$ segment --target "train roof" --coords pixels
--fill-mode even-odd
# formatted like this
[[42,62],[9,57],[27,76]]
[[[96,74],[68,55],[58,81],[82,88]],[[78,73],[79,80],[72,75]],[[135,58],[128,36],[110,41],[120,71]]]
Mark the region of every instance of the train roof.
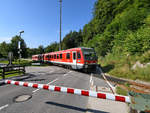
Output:
[[64,50],[58,51],[47,53],[44,54],[49,54],[60,53],[58,52],[62,53],[60,52],[66,52],[70,51],[77,50],[90,49],[94,49],[92,48],[82,47],[78,47],[76,48],[72,48]]
[[[77,50],[92,49],[94,48],[82,47],[78,47],[76,48],[72,48],[64,50],[52,52],[46,53],[43,54],[46,55],[58,53],[66,52],[66,53],[70,51]],[[33,56],[44,55],[42,54],[38,54],[37,55],[33,55]]]

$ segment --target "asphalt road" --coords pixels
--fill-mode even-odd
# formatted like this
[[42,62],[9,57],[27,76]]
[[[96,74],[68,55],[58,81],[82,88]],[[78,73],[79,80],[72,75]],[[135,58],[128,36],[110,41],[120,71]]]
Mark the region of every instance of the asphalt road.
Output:
[[[88,97],[79,96],[77,95],[65,94],[57,92],[54,92],[36,89],[32,88],[28,88],[19,86],[7,85],[3,85],[1,86],[0,87],[0,113],[82,113],[87,111],[88,101]],[[91,75],[71,70],[67,70],[61,67],[54,66],[50,66],[48,67],[27,67],[26,69],[27,73],[24,77],[13,78],[21,81],[25,81],[37,83],[53,85],[83,89],[90,90],[90,83]],[[16,97],[17,97],[25,94],[30,95],[33,97],[32,98],[26,101],[22,102],[15,102]],[[93,77],[94,81],[95,81],[94,84],[97,84],[101,86],[107,87],[106,83],[102,80],[98,79],[97,77]],[[96,112],[103,113],[105,112],[97,111]],[[90,111],[94,111],[94,109],[90,109]]]

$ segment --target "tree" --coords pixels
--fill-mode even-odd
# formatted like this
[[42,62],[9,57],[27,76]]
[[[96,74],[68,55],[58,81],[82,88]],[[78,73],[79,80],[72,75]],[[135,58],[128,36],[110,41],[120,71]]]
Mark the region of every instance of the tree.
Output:
[[0,48],[1,58],[2,56],[6,58],[8,57],[8,53],[10,50],[10,46],[9,48],[10,44],[5,43],[7,42],[3,42],[0,44]]
[[11,41],[10,46],[10,50],[13,52],[14,58],[19,58],[18,50],[19,52],[18,45],[19,40],[21,43],[20,42],[21,47],[20,45],[21,51],[21,55],[23,58],[27,57],[27,49],[25,41],[19,36],[14,36]]
[[0,52],[0,58],[4,57],[3,56]]
[[45,48],[45,52],[47,53],[57,51],[59,50],[59,44],[56,42],[54,42],[52,43]]
[[82,33],[82,32],[80,29],[79,32],[75,31],[70,31],[64,38],[62,42],[62,47],[63,49],[67,49],[81,46],[83,42]]
[[44,47],[41,45],[40,45],[37,50],[38,54],[43,54],[44,52]]

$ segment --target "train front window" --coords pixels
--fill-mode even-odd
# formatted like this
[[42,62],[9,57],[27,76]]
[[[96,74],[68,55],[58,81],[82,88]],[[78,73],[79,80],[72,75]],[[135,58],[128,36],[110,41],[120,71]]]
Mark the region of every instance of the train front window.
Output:
[[85,60],[97,60],[97,57],[95,52],[94,49],[84,49],[83,52]]
[[77,52],[77,55],[78,59],[81,59],[81,55],[80,52]]

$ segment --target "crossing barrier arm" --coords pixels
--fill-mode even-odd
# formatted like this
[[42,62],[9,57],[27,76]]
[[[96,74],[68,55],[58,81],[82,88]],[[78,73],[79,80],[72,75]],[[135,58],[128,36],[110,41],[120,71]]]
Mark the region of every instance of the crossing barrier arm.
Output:
[[56,86],[52,85],[40,84],[34,83],[24,82],[9,80],[5,80],[6,85],[7,84],[10,84],[20,86],[29,87],[41,89],[53,91],[66,93],[70,94],[74,94],[84,96],[93,97],[102,99],[106,99],[110,100],[123,102],[130,103],[131,103],[131,101],[129,97],[128,96],[116,95],[108,93],[101,92],[97,92],[88,90],[79,89],[64,87]]

